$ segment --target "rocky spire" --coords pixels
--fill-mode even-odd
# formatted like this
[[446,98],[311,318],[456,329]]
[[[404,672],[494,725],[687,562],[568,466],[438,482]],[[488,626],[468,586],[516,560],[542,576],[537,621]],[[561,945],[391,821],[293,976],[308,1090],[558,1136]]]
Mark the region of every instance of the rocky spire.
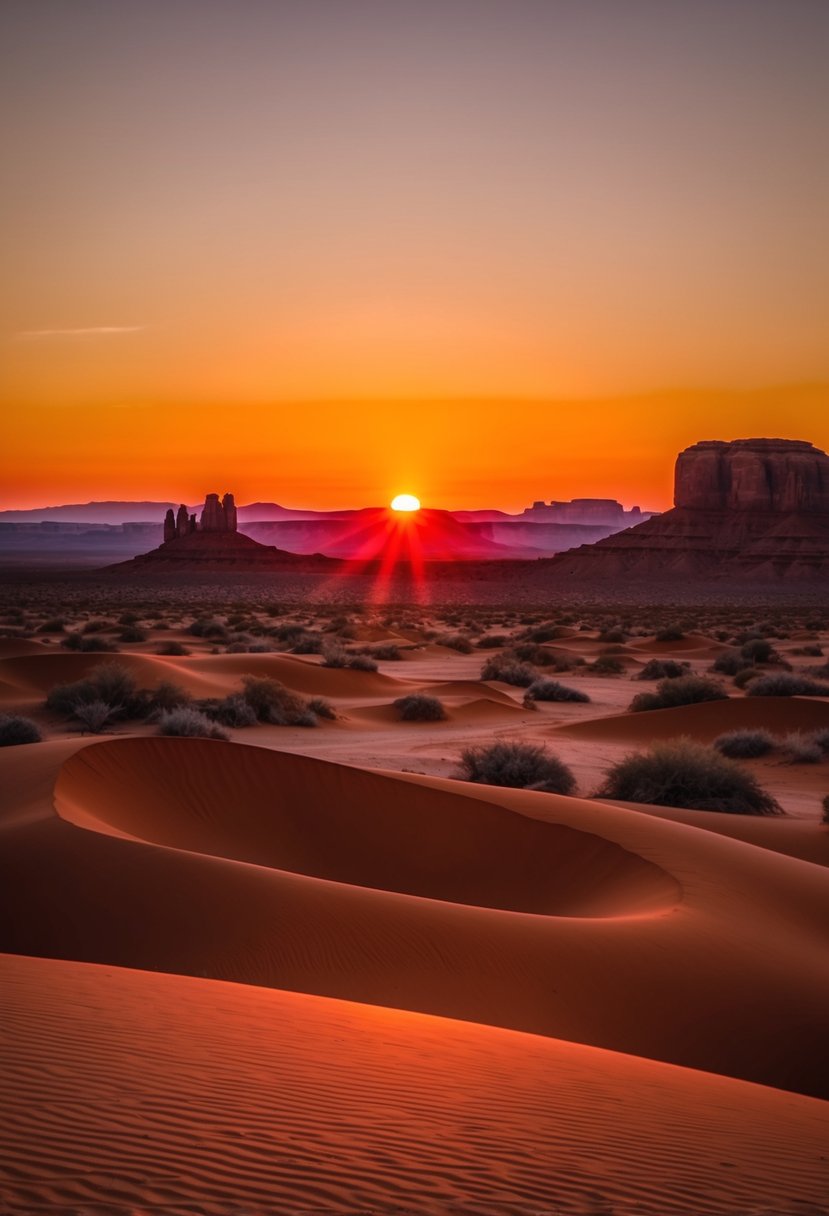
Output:
[[189,530],[188,521],[188,514],[186,504],[181,504],[177,514],[175,531],[176,537],[186,536]]
[[226,530],[225,514],[217,494],[213,493],[206,496],[204,507],[201,515],[200,530],[204,532],[221,532]]
[[172,509],[168,509],[165,516],[164,523],[164,528],[163,539],[165,543],[175,539],[176,535],[176,526],[175,517]]
[[234,499],[233,493],[225,493],[222,502],[222,507],[225,520],[225,527],[227,531],[237,531],[237,510]]

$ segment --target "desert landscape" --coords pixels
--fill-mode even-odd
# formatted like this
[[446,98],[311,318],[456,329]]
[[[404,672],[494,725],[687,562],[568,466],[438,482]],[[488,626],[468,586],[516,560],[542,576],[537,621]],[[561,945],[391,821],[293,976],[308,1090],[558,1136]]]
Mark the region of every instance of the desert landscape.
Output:
[[4,267],[0,327],[0,1216],[829,1216],[829,207],[829,3],[813,0],[6,0],[0,7]]
[[[565,1212],[820,1212],[829,1178],[826,1056],[829,793],[829,619],[814,607],[772,609],[762,622],[747,607],[697,604],[675,609],[575,604],[554,614],[482,607],[282,608],[262,584],[229,601],[231,590],[98,583],[93,599],[83,578],[71,598],[45,581],[6,594],[0,664],[4,723],[29,720],[42,741],[0,750],[4,804],[3,876],[8,1153],[1,1197],[6,1211]],[[601,786],[625,757],[663,746],[702,747],[708,759],[737,738],[763,754],[731,761],[776,803],[771,814],[694,810],[687,794],[639,804]],[[469,758],[501,745],[540,749],[563,764],[566,776],[537,774],[470,779]],[[663,694],[665,708],[630,708],[637,698]]]

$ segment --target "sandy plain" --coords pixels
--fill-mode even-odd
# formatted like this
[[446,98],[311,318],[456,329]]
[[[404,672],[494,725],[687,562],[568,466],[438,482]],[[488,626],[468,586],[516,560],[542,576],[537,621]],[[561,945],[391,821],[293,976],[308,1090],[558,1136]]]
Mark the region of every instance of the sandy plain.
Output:
[[[0,710],[36,720],[44,742],[0,749],[5,1113],[0,1206],[10,1213],[398,1213],[563,1214],[820,1213],[829,1210],[829,1071],[826,1049],[829,831],[820,808],[829,788],[829,763],[787,764],[779,751],[746,763],[786,813],[767,818],[606,802],[593,796],[606,770],[629,752],[678,735],[709,742],[727,729],[764,727],[776,734],[829,728],[827,697],[749,697],[724,676],[728,700],[631,714],[631,696],[654,685],[633,678],[654,655],[686,662],[702,675],[758,617],[744,606],[687,611],[673,641],[655,640],[675,611],[630,612],[626,621],[591,607],[552,615],[557,636],[542,643],[589,702],[523,705],[523,688],[481,677],[481,664],[552,618],[511,608],[476,611],[272,609],[176,600],[135,605],[125,626],[123,603],[69,603],[63,628],[44,629],[60,606],[33,593],[9,607],[0,641]],[[228,741],[161,737],[154,722],[115,720],[98,736],[44,707],[48,691],[116,660],[147,690],[170,681],[197,699],[231,695],[247,674],[273,677],[302,697],[325,697],[337,716],[312,728],[263,725],[229,730]],[[541,741],[573,768],[578,786],[573,797],[457,781],[461,750],[500,739]],[[795,670],[825,663],[826,623],[809,608],[765,622],[780,661]],[[325,667],[320,653],[296,653],[273,631],[290,624],[347,648],[398,647],[374,672]],[[439,697],[448,715],[440,722],[401,722],[393,700],[410,691]],[[69,629],[112,640],[119,652],[75,652],[60,644]],[[194,636],[191,623],[209,615],[225,634]],[[602,674],[600,657],[616,659],[618,671]],[[132,624],[145,639],[116,641]],[[600,640],[616,624],[624,641]],[[172,641],[190,653],[160,655]],[[495,633],[506,646],[479,645]]]

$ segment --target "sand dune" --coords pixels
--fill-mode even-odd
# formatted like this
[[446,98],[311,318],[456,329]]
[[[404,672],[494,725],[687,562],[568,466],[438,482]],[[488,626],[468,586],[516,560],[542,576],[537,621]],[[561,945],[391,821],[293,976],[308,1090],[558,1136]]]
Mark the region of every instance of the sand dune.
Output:
[[[829,1094],[824,1047],[829,991],[824,964],[829,891],[820,868],[688,826],[572,798],[468,786],[434,778],[374,773],[252,747],[201,741],[132,738],[95,744],[44,744],[38,750],[38,795],[24,819],[5,829],[2,859],[3,948],[13,952],[207,976],[431,1013],[546,1034],[815,1094]],[[33,773],[13,775],[29,748],[0,757],[0,776],[11,791],[30,783]],[[55,817],[47,795],[61,765]]]
[[222,1216],[231,1211],[395,1214],[556,1212],[571,1216],[612,1211],[618,1216],[727,1216],[736,1212],[800,1213],[823,1201],[829,1182],[829,1110],[813,1099],[567,1043],[368,1006],[200,980],[56,961],[4,957],[3,1124],[13,1160],[0,1185],[0,1201],[9,1216],[30,1216],[35,1211],[99,1211],[102,1193],[128,1211],[187,1211]]
[[585,740],[622,742],[645,746],[648,742],[686,735],[707,743],[726,731],[745,728],[763,728],[775,733],[783,734],[797,730],[809,731],[829,727],[829,699],[797,697],[732,697],[725,701],[706,702],[673,708],[612,715],[563,724],[552,728],[555,734]]
[[130,653],[105,654],[93,653],[48,652],[0,659],[0,692],[6,700],[42,697],[56,684],[80,680],[101,663],[114,662],[128,669],[143,687],[152,688],[162,681],[172,681],[197,697],[219,696],[239,687],[242,677],[249,674],[275,678],[299,693],[337,697],[350,697],[387,695],[406,684],[382,673],[330,668],[292,656],[279,654],[232,654],[191,656],[182,658]]
[[820,822],[788,817],[759,817],[694,810],[688,810],[630,803],[615,802],[611,804],[675,821],[740,840],[816,864],[829,867],[829,827]]

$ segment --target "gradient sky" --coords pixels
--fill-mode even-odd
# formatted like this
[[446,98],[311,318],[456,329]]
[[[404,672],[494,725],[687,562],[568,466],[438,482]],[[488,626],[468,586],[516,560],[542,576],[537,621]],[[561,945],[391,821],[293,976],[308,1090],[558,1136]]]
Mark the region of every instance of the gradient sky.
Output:
[[6,0],[0,8],[5,270],[0,325],[5,446],[0,507],[119,497],[198,498],[207,488],[234,488],[238,497],[324,507],[379,502],[406,488],[436,506],[520,506],[532,499],[595,493],[665,507],[676,450],[697,439],[774,433],[829,445],[829,140],[829,3],[822,0],[129,0]]

